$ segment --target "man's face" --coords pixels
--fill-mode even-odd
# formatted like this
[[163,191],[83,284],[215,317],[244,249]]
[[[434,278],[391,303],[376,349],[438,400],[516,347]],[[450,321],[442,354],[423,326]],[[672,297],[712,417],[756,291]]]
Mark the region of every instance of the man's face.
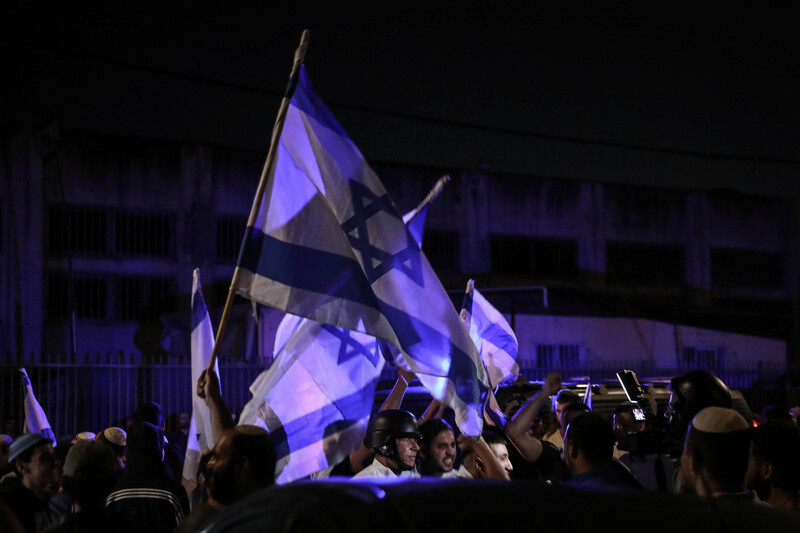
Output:
[[614,434],[617,441],[621,441],[626,437],[629,432],[635,431],[635,428],[633,418],[631,414],[627,412],[622,412],[620,413],[614,414],[613,421]]
[[207,468],[210,475],[207,481],[210,493],[215,500],[224,505],[229,504],[236,500],[237,495],[236,488],[236,462],[232,455],[231,444],[232,436],[226,433],[221,437],[220,441],[216,444],[213,457],[209,460]]
[[489,445],[491,450],[500,462],[504,469],[510,474],[513,472],[513,466],[509,458],[507,446],[501,443],[494,443]]
[[398,455],[397,459],[408,467],[413,468],[416,463],[417,455],[419,451],[419,446],[416,438],[410,437],[400,437],[396,439],[396,446]]
[[750,455],[745,481],[747,490],[754,490],[761,500],[765,501],[770,498],[771,486],[768,476],[769,466],[763,459]]
[[440,472],[451,472],[456,455],[456,446],[453,432],[449,430],[444,430],[436,435],[430,445],[429,450],[430,458]]
[[35,493],[41,495],[52,495],[57,489],[60,481],[59,477],[57,461],[51,444],[47,444],[36,448],[30,462],[18,463],[18,469],[22,475],[23,484]]
[[181,429],[188,429],[190,425],[191,414],[187,412],[181,412],[178,416],[178,427]]
[[562,421],[562,414],[564,407],[569,404],[567,403],[557,403],[556,406],[556,413],[557,419],[559,423],[563,428]]

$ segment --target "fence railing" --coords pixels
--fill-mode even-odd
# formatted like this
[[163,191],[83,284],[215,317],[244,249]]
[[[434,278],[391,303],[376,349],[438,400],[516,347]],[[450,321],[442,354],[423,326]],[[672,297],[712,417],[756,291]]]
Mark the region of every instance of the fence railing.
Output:
[[[100,354],[84,355],[78,357],[46,355],[21,359],[7,356],[0,362],[0,416],[16,415],[21,424],[24,419],[22,389],[19,368],[25,366],[31,381],[33,389],[57,436],[64,436],[87,430],[95,432],[111,425],[123,425],[142,402],[151,401],[159,403],[169,424],[171,416],[183,411],[189,411],[195,390],[188,361],[157,357],[143,357],[139,355]],[[767,405],[800,403],[800,368],[754,368],[726,368],[710,369],[730,387],[741,391],[753,411],[758,411]],[[689,368],[635,368],[629,363],[611,363],[555,368],[536,367],[536,361],[521,359],[519,372],[530,381],[542,381],[549,372],[560,371],[565,381],[589,381],[596,383],[616,380],[616,372],[625,367],[637,371],[642,382],[658,379],[665,380],[686,373]],[[239,412],[250,398],[249,387],[265,366],[259,362],[223,361],[219,362],[223,397],[233,412]],[[396,370],[388,366],[381,377],[391,381],[396,375]]]

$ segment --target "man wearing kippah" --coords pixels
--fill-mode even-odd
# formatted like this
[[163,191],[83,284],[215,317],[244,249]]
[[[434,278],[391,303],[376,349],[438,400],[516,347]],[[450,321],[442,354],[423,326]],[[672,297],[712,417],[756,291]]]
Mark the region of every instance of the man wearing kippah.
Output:
[[707,407],[697,413],[690,423],[681,460],[681,467],[685,485],[699,496],[719,498],[747,502],[759,501],[753,492],[745,492],[745,478],[748,465],[751,440],[749,424],[738,412],[730,408],[716,407]]

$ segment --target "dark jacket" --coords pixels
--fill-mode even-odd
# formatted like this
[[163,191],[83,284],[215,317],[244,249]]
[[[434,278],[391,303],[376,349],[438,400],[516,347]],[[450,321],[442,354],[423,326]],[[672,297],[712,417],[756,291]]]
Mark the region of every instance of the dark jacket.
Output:
[[126,521],[135,525],[148,533],[171,532],[189,511],[188,498],[184,489],[179,483],[168,476],[163,465],[163,434],[159,428],[146,422],[138,422],[131,426],[127,439],[128,457],[125,472],[106,501],[106,507]]

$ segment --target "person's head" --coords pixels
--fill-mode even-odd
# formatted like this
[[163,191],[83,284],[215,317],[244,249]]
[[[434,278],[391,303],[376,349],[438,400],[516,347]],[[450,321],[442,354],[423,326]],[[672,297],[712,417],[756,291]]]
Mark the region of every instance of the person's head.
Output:
[[421,442],[419,452],[422,459],[422,473],[428,475],[439,475],[451,471],[456,457],[456,446],[454,433],[450,425],[441,420],[431,419],[420,426]]
[[134,422],[127,433],[127,457],[126,468],[141,472],[146,471],[154,473],[164,471],[164,435],[160,427],[147,422]]
[[744,491],[746,473],[750,450],[750,424],[734,409],[712,406],[701,410],[692,420],[688,429],[681,459],[681,467],[683,478],[689,489],[693,489],[698,495],[705,496],[723,493],[735,493]]
[[574,475],[584,472],[611,462],[613,458],[614,436],[611,424],[599,413],[585,412],[574,417],[567,426],[564,441],[564,460]]
[[416,419],[412,414],[406,411],[389,409],[379,412],[370,423],[365,441],[365,445],[375,451],[377,460],[397,473],[403,470],[410,470],[414,468],[419,448],[420,436]]
[[213,454],[208,461],[206,470],[208,487],[211,497],[221,504],[227,505],[262,488],[273,485],[275,481],[276,451],[269,433],[264,428],[248,425],[239,425],[225,431],[215,446]]
[[704,370],[694,370],[672,380],[670,388],[671,392],[667,414],[671,425],[684,434],[692,419],[704,408],[713,406],[727,408],[732,408],[731,393],[727,387],[719,378]]
[[577,393],[568,389],[563,389],[553,396],[552,403],[552,409],[555,414],[559,424],[563,427],[562,420],[562,413],[564,408],[568,405],[574,403],[581,403],[581,398]]
[[503,467],[510,475],[513,471],[513,466],[509,458],[507,443],[506,439],[499,433],[492,431],[485,431],[482,435],[483,438]]
[[121,428],[112,426],[97,434],[96,440],[109,446],[114,453],[116,460],[117,467],[120,471],[125,468],[127,449],[127,432]]
[[177,423],[178,429],[183,430],[188,430],[190,426],[191,418],[191,413],[187,411],[183,411],[178,414],[177,419]]
[[800,433],[797,427],[781,423],[766,423],[759,426],[752,431],[752,442],[751,453],[746,476],[746,487],[751,490],[755,490],[762,501],[770,501],[773,491],[784,494],[795,495],[800,491]]
[[623,441],[629,433],[632,433],[645,431],[646,427],[645,421],[636,420],[634,414],[634,409],[638,408],[638,404],[631,402],[624,402],[615,408],[613,418],[613,428],[615,439],[619,442]]
[[18,435],[18,420],[16,416],[12,415],[9,415],[4,418],[3,433],[8,435],[13,438],[16,438]]
[[162,411],[160,405],[154,402],[143,402],[136,411],[135,417],[136,421],[149,423],[158,427],[164,430],[164,423]]
[[573,402],[564,406],[561,413],[561,423],[562,431],[565,431],[570,422],[576,417],[580,415],[591,411],[590,407],[580,402]]
[[9,450],[9,462],[20,477],[22,484],[39,497],[43,498],[52,494],[60,482],[58,468],[58,462],[54,454],[53,443],[49,438],[37,433],[26,433],[16,438],[11,444]]
[[112,449],[103,442],[82,440],[71,447],[66,457],[64,468],[64,478],[63,483],[64,489],[83,510],[96,510],[103,509],[106,497],[111,493],[117,478],[116,460]]

